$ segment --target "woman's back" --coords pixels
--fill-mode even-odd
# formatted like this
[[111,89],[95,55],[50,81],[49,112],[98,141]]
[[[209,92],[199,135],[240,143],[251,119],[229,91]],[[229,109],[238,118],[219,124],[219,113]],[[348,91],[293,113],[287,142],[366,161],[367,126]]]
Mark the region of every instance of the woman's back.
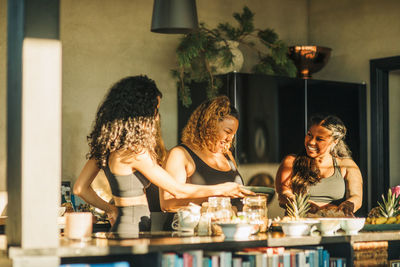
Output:
[[[120,158],[113,153],[112,152],[109,162],[103,169],[109,182],[116,206],[117,206],[119,215],[115,223],[112,227],[110,231],[117,234],[121,237],[127,238],[132,237],[137,237],[140,231],[149,231],[151,226],[150,221],[150,213],[145,193],[145,189],[150,183],[146,177],[138,171],[133,171],[129,164],[122,163],[123,159]],[[117,174],[118,172],[122,172],[122,174]]]

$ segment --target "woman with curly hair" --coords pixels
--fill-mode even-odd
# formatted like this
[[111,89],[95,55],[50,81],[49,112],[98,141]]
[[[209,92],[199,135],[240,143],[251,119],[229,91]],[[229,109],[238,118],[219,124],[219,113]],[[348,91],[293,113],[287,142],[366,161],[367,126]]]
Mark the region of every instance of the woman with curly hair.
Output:
[[362,176],[358,167],[351,157],[351,153],[344,141],[347,130],[344,124],[338,117],[331,115],[325,117],[320,115],[316,115],[310,119],[309,124],[308,131],[304,141],[304,149],[299,155],[288,155],[281,163],[276,176],[276,189],[279,196],[279,202],[281,207],[285,209],[287,201],[294,198],[294,193],[305,193],[310,194],[311,213],[315,213],[320,210],[329,209],[340,211],[347,215],[351,215],[361,207],[362,203]]
[[[160,132],[160,117],[158,111],[161,95],[154,81],[144,76],[126,77],[113,85],[103,102],[98,109],[93,129],[88,137],[89,147],[88,160],[81,172],[74,186],[74,193],[82,198],[88,203],[106,212],[112,225],[111,231],[127,237],[136,237],[140,231],[150,231],[150,214],[145,189],[152,183],[161,188],[177,199],[196,198],[215,196],[221,196],[238,197],[248,193],[236,183],[226,183],[212,186],[182,185],[172,178],[160,165],[165,154]],[[115,205],[108,203],[100,198],[91,187],[92,182],[100,170],[103,170],[110,184]]]
[[[239,116],[237,111],[230,103],[228,97],[224,96],[220,96],[203,103],[192,113],[182,133],[181,144],[175,147],[170,151],[166,161],[165,168],[180,184],[188,184],[212,185],[224,182],[234,182],[243,186],[243,181],[237,169],[236,163],[231,152],[232,145],[239,123]],[[200,203],[208,200],[204,198],[192,198],[184,200],[175,198],[167,192],[161,191],[161,206],[163,210],[175,211],[189,202]]]

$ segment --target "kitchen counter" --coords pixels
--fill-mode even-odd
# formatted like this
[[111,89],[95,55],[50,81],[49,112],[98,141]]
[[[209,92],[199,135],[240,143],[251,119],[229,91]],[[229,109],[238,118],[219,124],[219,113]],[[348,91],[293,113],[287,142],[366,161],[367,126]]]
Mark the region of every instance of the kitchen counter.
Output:
[[345,244],[348,246],[358,242],[381,241],[391,241],[400,242],[400,231],[382,231],[380,232],[361,232],[357,235],[348,236],[341,232],[333,236],[324,237],[317,233],[310,236],[294,237],[287,237],[281,232],[273,232],[251,236],[247,239],[241,240],[224,240],[224,236],[208,237],[190,236],[188,237],[176,236],[176,233],[167,232],[145,233],[136,239],[114,239],[106,238],[105,233],[97,233],[91,241],[83,242],[70,241],[63,237],[60,238],[60,245],[58,248],[34,249],[24,249],[16,247],[9,248],[9,257],[12,258],[22,256],[37,256],[56,255],[62,258],[117,255],[128,254],[144,254],[156,252],[179,251],[200,249],[207,250],[237,250],[248,247],[268,246],[273,247],[282,246],[287,247],[311,245],[320,245],[333,247],[336,244]]

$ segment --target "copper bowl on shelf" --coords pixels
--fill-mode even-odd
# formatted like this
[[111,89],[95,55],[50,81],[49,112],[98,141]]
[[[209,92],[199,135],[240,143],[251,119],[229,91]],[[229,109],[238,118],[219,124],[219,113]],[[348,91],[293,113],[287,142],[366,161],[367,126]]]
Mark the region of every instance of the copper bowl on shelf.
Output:
[[310,79],[312,74],[317,72],[321,70],[327,63],[330,57],[332,49],[327,47],[317,46],[305,46],[297,45],[289,47],[289,56],[294,62],[297,68],[298,72],[298,77],[305,79]]

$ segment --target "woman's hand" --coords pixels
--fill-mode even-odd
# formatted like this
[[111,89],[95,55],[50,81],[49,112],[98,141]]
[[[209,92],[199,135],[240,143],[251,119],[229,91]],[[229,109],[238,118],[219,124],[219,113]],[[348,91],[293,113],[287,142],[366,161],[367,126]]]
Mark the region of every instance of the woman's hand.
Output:
[[279,194],[278,197],[279,206],[284,209],[286,210],[288,205],[295,200],[295,195],[288,191],[283,194]]
[[112,205],[106,213],[108,219],[112,227],[114,225],[117,219],[119,212],[118,213],[118,208]]
[[313,202],[309,201],[310,207],[309,211],[308,212],[313,214],[317,213],[320,209],[320,207],[316,204]]
[[247,195],[255,195],[255,193],[246,189],[241,185],[237,183],[233,182],[228,182],[221,184],[221,191],[222,189],[221,195],[228,197],[235,198],[242,198],[246,196]]
[[353,210],[354,212],[354,203],[346,200],[347,201],[342,202],[338,207],[338,210],[343,212],[345,215],[354,217]]
[[98,196],[91,186],[93,181],[99,172],[100,170],[97,165],[95,159],[89,159],[86,163],[81,172],[75,184],[73,189],[74,194],[80,197],[87,203],[106,212],[107,217],[110,219],[110,223],[115,223],[116,219],[118,215],[118,209],[113,205],[107,202]]

